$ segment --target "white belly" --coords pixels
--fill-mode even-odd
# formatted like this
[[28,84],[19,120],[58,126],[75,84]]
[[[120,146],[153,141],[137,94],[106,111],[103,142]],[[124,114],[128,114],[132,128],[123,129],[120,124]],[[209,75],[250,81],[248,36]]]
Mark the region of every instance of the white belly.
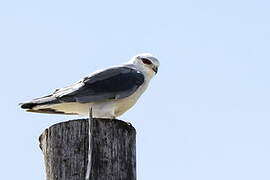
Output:
[[116,117],[120,116],[121,115],[131,108],[137,101],[142,94],[146,89],[147,88],[147,84],[145,84],[145,85],[139,88],[135,93],[128,97],[122,99],[116,100],[115,101],[115,112],[114,112]]

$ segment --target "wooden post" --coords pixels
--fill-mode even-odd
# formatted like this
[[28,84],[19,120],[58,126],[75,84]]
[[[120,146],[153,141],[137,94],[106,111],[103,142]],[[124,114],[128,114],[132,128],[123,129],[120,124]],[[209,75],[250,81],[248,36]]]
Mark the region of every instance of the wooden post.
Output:
[[88,153],[90,152],[90,164],[89,179],[92,180],[136,180],[136,132],[135,128],[125,122],[119,120],[103,119],[98,119],[94,118],[91,123],[90,151],[89,150],[89,123],[88,119],[74,120],[56,124],[48,128],[41,134],[39,139],[40,143],[40,148],[42,149],[44,156],[46,168],[46,180],[85,180],[87,175]]

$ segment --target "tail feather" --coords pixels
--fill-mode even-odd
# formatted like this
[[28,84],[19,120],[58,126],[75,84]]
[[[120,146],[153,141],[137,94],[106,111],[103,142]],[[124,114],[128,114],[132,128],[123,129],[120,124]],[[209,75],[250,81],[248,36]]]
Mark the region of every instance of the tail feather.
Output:
[[58,114],[73,115],[79,115],[76,113],[69,113],[61,111],[58,111],[54,109],[50,108],[43,108],[41,109],[35,109],[37,110],[29,109],[25,111],[30,112],[39,113],[54,114]]
[[46,105],[56,104],[59,103],[59,100],[55,97],[51,95],[47,95],[49,96],[45,96],[40,98],[34,99],[28,102],[22,103],[19,104],[22,109],[32,109],[37,106]]
[[18,104],[20,105],[22,109],[32,109],[35,105],[36,107],[36,104],[31,102],[27,102],[29,103],[22,103]]

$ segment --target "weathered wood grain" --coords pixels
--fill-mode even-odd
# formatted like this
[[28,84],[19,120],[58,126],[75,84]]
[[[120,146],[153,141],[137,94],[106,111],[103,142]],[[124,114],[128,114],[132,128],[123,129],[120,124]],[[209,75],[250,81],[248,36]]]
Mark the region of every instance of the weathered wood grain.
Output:
[[[136,180],[136,132],[135,128],[125,122],[119,120],[103,119],[96,119],[94,118],[91,123],[91,136],[90,143],[91,141],[90,151],[91,161],[90,180]],[[88,158],[88,133],[89,123],[88,119],[80,119],[56,124],[45,130],[41,135],[39,140],[41,149],[42,149],[44,156],[46,168],[46,176],[47,180],[85,180]]]

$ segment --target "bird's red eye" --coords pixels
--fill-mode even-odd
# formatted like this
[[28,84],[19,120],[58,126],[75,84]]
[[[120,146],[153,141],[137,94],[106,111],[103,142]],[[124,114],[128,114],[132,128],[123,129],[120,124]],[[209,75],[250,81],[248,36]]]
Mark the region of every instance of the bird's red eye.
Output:
[[153,63],[149,60],[145,58],[143,58],[141,59],[144,64],[148,64],[149,65]]

